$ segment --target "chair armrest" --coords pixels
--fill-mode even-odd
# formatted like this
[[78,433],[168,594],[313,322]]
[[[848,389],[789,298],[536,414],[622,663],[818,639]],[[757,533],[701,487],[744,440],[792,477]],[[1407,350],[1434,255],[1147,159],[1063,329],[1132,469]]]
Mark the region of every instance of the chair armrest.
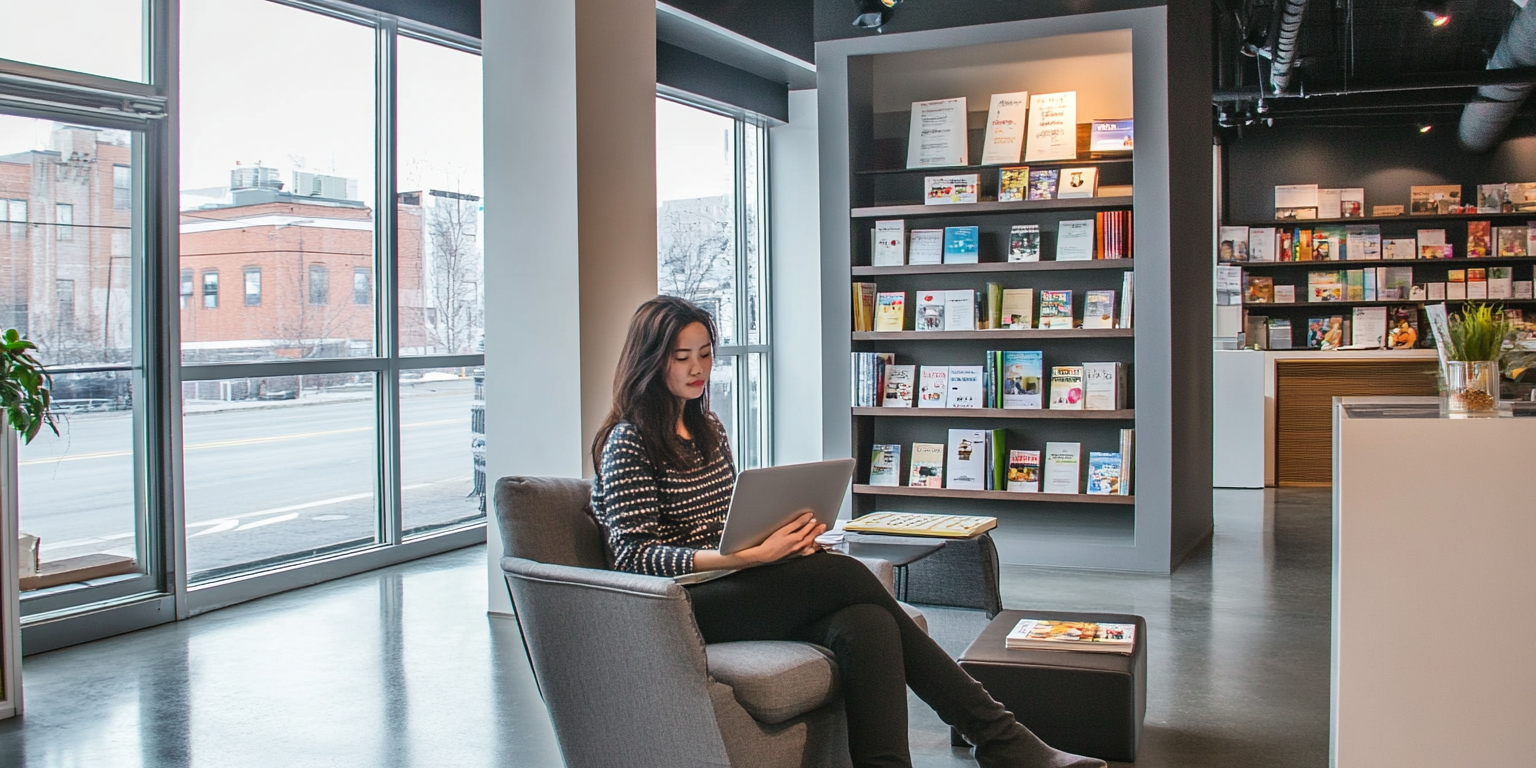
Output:
[[871,570],[890,594],[895,597],[895,580],[894,567],[890,561],[874,558],[854,557]]
[[510,556],[501,561],[529,658],[568,765],[639,765],[636,750],[644,754],[644,766],[729,765],[710,697],[707,660],[686,589],[667,578],[540,563]]

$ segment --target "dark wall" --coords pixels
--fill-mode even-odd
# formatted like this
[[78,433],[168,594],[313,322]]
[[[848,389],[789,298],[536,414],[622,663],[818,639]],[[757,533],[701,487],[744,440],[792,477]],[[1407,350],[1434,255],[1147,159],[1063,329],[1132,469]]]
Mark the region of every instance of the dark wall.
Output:
[[[1168,4],[1160,0],[904,0],[894,8],[882,33],[894,33],[919,31],[1155,6]],[[879,34],[875,31],[851,26],[858,12],[854,0],[815,0],[815,41],[851,38]]]
[[657,82],[696,95],[737,106],[784,122],[788,121],[788,89],[784,83],[776,83],[675,46],[657,41]]
[[758,42],[808,62],[814,61],[814,41],[812,37],[813,0],[667,0],[668,5],[704,19]]
[[1273,128],[1247,128],[1241,137],[1228,137],[1223,148],[1224,166],[1225,220],[1236,223],[1273,219],[1274,213],[1273,189],[1277,185],[1315,183],[1322,187],[1364,187],[1367,215],[1374,205],[1408,205],[1410,185],[1462,184],[1464,201],[1470,201],[1477,184],[1536,181],[1536,120],[1521,118],[1505,141],[1488,154],[1464,153],[1456,144],[1456,121],[1436,125],[1425,135],[1412,126],[1368,127],[1332,127],[1283,124]]
[[477,39],[481,36],[480,16],[480,0],[349,0],[352,4],[381,12],[424,23],[473,37]]

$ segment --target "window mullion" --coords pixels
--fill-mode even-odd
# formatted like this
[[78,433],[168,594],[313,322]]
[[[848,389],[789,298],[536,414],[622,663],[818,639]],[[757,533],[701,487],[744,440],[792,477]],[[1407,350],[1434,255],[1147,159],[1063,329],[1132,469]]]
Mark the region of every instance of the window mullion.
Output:
[[377,68],[378,79],[376,128],[377,156],[375,178],[376,184],[375,249],[373,289],[376,314],[376,355],[389,362],[380,376],[378,393],[380,466],[379,489],[382,541],[387,544],[399,544],[403,539],[401,481],[399,357],[398,290],[397,193],[396,164],[397,142],[396,106],[397,86],[397,28],[393,19],[385,18],[378,23]]

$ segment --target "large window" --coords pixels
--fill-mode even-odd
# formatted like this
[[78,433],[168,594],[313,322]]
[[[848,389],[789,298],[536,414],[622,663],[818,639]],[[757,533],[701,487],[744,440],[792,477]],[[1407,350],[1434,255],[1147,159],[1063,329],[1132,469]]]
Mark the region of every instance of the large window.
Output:
[[143,0],[0,0],[0,58],[140,83],[147,80],[147,58],[145,48],[148,3]]
[[658,292],[685,298],[707,310],[715,320],[719,337],[710,395],[712,408],[727,427],[741,468],[769,464],[767,368],[770,351],[766,319],[766,183],[762,174],[766,164],[766,128],[746,115],[731,116],[661,97],[657,99]]
[[[479,54],[398,31],[394,23],[265,0],[181,0],[181,266],[244,276],[244,304],[235,312],[188,308],[181,315],[187,562],[194,587],[349,550],[387,545],[484,520],[484,486],[472,423],[477,412],[482,327],[479,228],[481,176]],[[288,55],[266,57],[258,68],[228,50],[234,39],[279,39]],[[397,146],[394,158],[380,158],[379,146]]]

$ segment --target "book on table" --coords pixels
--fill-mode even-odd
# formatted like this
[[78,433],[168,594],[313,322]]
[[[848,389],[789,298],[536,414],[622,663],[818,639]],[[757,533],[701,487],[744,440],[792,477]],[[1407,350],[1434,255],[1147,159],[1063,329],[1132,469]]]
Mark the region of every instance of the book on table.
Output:
[[1005,648],[1012,650],[1050,650],[1130,654],[1134,650],[1135,638],[1135,624],[1061,621],[1033,618],[1023,618],[1005,638]]
[[851,520],[844,526],[844,530],[856,532],[910,536],[923,536],[949,538],[971,538],[996,527],[997,521],[995,517],[886,512],[876,512]]

